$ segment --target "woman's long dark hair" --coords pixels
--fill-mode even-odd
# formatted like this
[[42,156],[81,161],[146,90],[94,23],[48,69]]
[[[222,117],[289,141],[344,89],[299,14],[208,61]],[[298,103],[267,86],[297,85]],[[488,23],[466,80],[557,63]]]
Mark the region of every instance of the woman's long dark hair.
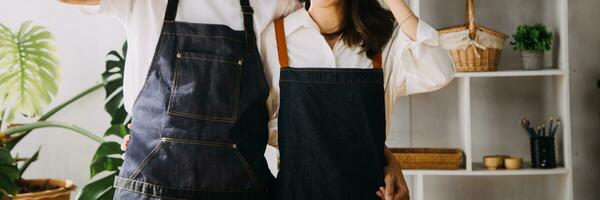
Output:
[[[395,20],[391,12],[383,8],[377,0],[345,0],[345,17],[343,29],[341,35],[341,39],[350,46],[360,46],[367,56],[372,59],[378,51],[381,51],[393,34]],[[307,11],[310,6],[310,0],[306,0],[305,7]]]

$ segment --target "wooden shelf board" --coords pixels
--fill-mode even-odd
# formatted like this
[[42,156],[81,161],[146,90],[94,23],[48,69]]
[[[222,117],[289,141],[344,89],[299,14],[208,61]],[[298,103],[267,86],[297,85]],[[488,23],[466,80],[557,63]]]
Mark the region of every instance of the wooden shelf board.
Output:
[[488,72],[457,72],[455,77],[520,77],[541,76],[558,76],[567,75],[568,71],[560,69],[544,69],[542,70],[504,70]]
[[565,167],[560,167],[553,169],[539,169],[525,168],[518,170],[508,170],[504,169],[498,170],[489,170],[485,169],[481,163],[475,163],[473,166],[473,171],[468,171],[464,169],[456,170],[403,170],[404,174],[409,176],[416,175],[428,175],[451,176],[516,176],[539,175],[561,175],[568,174],[569,171]]

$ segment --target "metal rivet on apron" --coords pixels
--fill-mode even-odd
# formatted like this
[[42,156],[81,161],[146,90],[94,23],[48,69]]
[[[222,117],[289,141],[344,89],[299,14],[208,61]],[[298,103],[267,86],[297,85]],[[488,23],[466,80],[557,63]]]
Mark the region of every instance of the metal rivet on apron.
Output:
[[232,148],[237,149],[237,144],[232,144]]
[[243,59],[239,59],[241,60],[238,60],[238,65],[242,66],[243,64]]
[[181,53],[177,53],[176,57],[179,58],[181,58]]

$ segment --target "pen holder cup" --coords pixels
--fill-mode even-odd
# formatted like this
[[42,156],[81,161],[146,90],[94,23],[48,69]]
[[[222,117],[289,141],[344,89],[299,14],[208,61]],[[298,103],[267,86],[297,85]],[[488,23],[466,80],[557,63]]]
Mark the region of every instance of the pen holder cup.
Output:
[[545,136],[541,137],[530,138],[531,150],[532,167],[534,168],[549,169],[557,167],[556,163],[555,152],[555,142],[554,137],[549,137]]

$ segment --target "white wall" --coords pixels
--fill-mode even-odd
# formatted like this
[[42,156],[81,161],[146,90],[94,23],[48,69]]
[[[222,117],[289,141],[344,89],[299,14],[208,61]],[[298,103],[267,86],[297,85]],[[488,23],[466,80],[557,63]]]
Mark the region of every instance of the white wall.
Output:
[[[124,31],[118,22],[107,17],[82,15],[77,8],[63,5],[53,0],[1,0],[0,5],[0,23],[14,29],[23,21],[32,20],[34,24],[45,26],[54,34],[62,69],[59,92],[52,105],[60,103],[101,80],[100,74],[104,71],[104,59],[107,52],[111,49],[120,49],[124,39]],[[27,178],[64,178],[73,180],[81,186],[89,180],[89,165],[93,154],[98,144],[86,138],[61,129],[41,129],[33,132],[20,143],[15,150],[21,156],[30,156],[41,145],[42,150],[38,161],[34,163],[24,176]],[[51,120],[56,120],[71,123],[87,129],[101,136],[104,131],[109,125],[109,117],[103,110],[104,91],[100,90],[95,93],[54,116]]]
[[569,9],[570,15],[570,53],[571,57],[570,62],[572,67],[571,84],[571,99],[573,143],[574,190],[576,200],[585,199],[594,200],[600,198],[600,190],[598,190],[600,183],[600,173],[598,169],[600,165],[600,122],[600,90],[596,87],[596,83],[600,78],[600,28],[598,20],[600,17],[598,10],[600,7],[600,1],[594,0],[571,0],[571,5]]

